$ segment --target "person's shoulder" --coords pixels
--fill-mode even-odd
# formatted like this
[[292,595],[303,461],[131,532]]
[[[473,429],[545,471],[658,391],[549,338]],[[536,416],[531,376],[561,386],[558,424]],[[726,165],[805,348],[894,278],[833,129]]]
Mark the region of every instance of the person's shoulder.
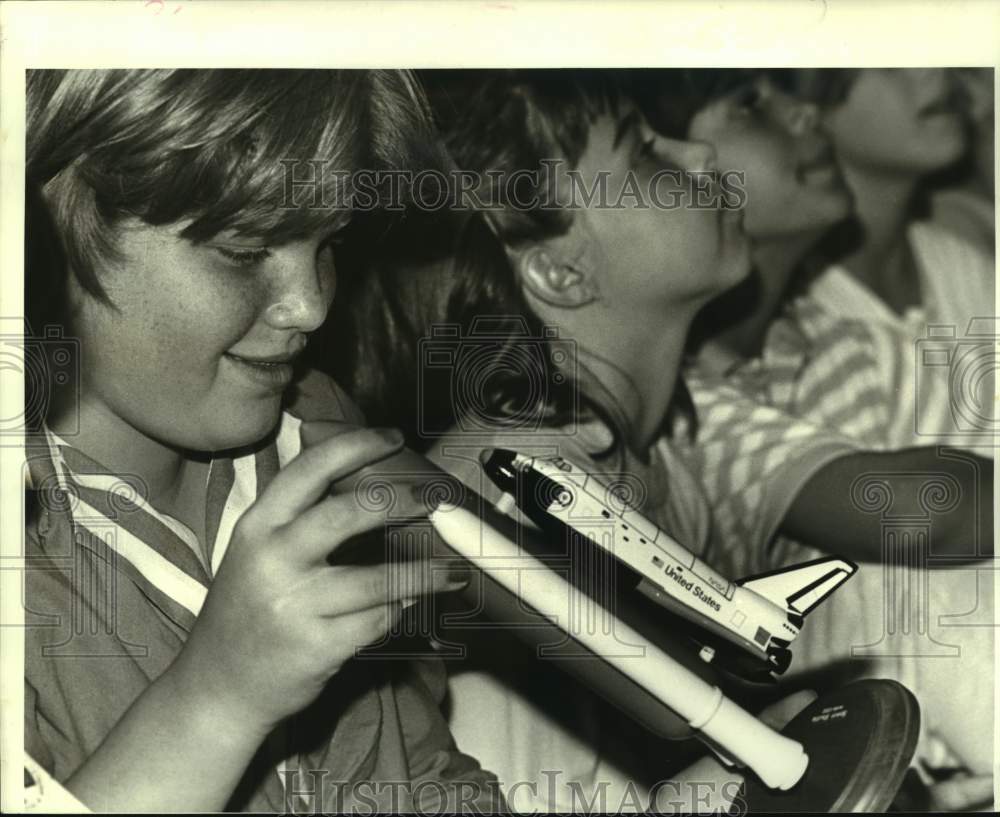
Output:
[[803,446],[810,440],[830,440],[843,441],[842,435],[803,415],[796,399],[795,382],[777,377],[774,370],[762,371],[758,369],[736,372],[726,377],[699,378],[693,375],[685,377],[697,414],[696,435],[686,443],[675,435],[675,446],[681,451],[695,450],[698,456],[703,456],[705,447],[710,445],[731,447],[742,455],[762,450],[773,444],[796,440]]
[[[941,266],[952,262],[961,263],[966,270],[971,264],[993,272],[994,247],[982,240],[978,240],[968,231],[956,231],[946,224],[932,219],[916,221],[910,224],[908,230],[908,238],[918,257],[934,266],[935,261]],[[949,275],[954,271],[948,268]]]
[[828,310],[811,294],[805,294],[798,297],[791,302],[785,313],[787,320],[793,322],[797,329],[805,339],[812,355],[821,354],[826,349],[843,346],[847,344],[866,344],[871,342],[873,322],[848,317]]
[[885,304],[869,287],[858,280],[844,267],[838,264],[831,264],[812,279],[805,290],[826,312],[837,316],[863,320],[886,320],[891,314]]
[[[733,433],[739,433],[733,426],[733,420],[768,404],[766,382],[769,373],[758,359],[732,368],[725,373],[706,371],[696,366],[684,371],[684,381],[691,396],[697,418],[698,438],[702,438],[707,428],[717,427],[728,429]],[[676,425],[674,437],[683,436],[676,433],[679,429]]]
[[931,197],[931,215],[928,223],[947,232],[965,242],[988,254],[992,254],[995,240],[995,208],[993,202],[985,196],[968,190],[958,189],[941,190]]
[[285,410],[302,421],[327,420],[361,425],[365,423],[364,416],[360,409],[341,387],[329,376],[315,369],[309,369],[293,385],[286,401]]

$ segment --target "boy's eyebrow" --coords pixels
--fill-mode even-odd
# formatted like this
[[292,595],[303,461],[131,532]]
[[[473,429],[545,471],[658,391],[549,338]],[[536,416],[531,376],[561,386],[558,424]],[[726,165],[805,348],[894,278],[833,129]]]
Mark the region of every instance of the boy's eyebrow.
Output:
[[619,121],[616,128],[613,147],[617,148],[622,140],[629,131],[634,129],[639,125],[640,117],[638,110],[634,109]]

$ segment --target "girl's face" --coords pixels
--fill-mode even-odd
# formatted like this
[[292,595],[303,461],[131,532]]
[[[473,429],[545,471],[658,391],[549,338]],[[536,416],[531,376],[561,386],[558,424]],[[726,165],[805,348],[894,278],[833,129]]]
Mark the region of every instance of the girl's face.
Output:
[[151,438],[173,447],[201,451],[216,451],[250,444],[263,438],[278,421],[282,394],[292,378],[292,361],[305,346],[306,334],[320,326],[331,304],[335,283],[332,248],[324,235],[273,247],[225,233],[199,246],[178,235],[187,224],[153,227],[134,219],[121,226],[118,243],[121,259],[97,271],[113,307],[76,288],[73,293],[76,307],[74,330],[80,339],[84,382],[81,389],[82,409],[118,418]]
[[923,175],[943,168],[960,158],[965,147],[965,137],[953,75],[945,69],[937,68],[915,69],[865,69],[859,72],[844,101],[824,111],[824,122],[833,138],[840,159],[847,165],[865,169]]
[[818,113],[816,108],[780,90],[767,77],[762,77],[715,100],[700,110],[692,119],[689,131],[690,138],[711,143],[715,148],[722,166],[742,171],[745,175],[746,202],[745,229],[751,238],[769,238],[825,228],[847,215],[851,207],[851,198],[836,161],[830,140],[818,129]]
[[[587,207],[574,213],[574,222],[588,238],[588,266],[594,270],[603,301],[616,303],[624,314],[653,311],[661,315],[665,309],[684,303],[701,303],[743,279],[749,271],[749,248],[741,226],[742,211],[691,201],[689,181],[681,172],[715,170],[715,155],[710,145],[674,141],[658,135],[633,106],[622,105],[617,114],[605,113],[592,122],[587,145],[576,168],[587,186],[592,187],[603,172],[606,176],[610,202],[619,207]],[[641,204],[626,196],[617,202],[618,195],[632,180],[641,192]]]

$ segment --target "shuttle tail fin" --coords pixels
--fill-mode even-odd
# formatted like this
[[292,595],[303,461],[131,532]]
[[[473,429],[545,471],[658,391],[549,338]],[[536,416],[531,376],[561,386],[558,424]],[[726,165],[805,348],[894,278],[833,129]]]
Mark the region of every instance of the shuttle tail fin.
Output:
[[752,591],[781,607],[803,616],[810,612],[830,595],[857,571],[857,564],[838,557],[825,557],[816,560],[754,576],[744,578],[736,582],[740,586]]

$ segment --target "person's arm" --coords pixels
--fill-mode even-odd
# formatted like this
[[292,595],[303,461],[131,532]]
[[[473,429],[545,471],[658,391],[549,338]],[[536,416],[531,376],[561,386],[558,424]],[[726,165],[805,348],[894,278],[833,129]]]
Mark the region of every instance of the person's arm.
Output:
[[228,709],[208,691],[190,687],[174,673],[166,672],[143,693],[111,731],[96,752],[65,782],[65,787],[93,811],[135,811],[222,810],[269,729],[246,711]]
[[401,586],[414,596],[437,589],[455,589],[448,575],[435,572],[423,585],[400,582],[381,567],[330,567],[325,558],[343,542],[384,523],[384,515],[364,511],[354,495],[328,496],[329,483],[401,448],[402,438],[366,429],[345,434],[305,450],[280,472],[237,524],[232,541],[186,645],[170,667],[140,695],[98,748],[66,782],[67,789],[94,811],[215,811],[223,809],[261,742],[283,719],[308,705],[359,647],[379,640],[399,617]]
[[993,556],[993,462],[971,454],[965,459],[927,447],[887,452],[856,452],[831,460],[808,479],[793,500],[781,523],[780,532],[823,550],[862,561],[881,561],[884,525],[882,502],[894,518],[927,518],[931,525],[931,550],[934,555],[966,557],[971,561]]

